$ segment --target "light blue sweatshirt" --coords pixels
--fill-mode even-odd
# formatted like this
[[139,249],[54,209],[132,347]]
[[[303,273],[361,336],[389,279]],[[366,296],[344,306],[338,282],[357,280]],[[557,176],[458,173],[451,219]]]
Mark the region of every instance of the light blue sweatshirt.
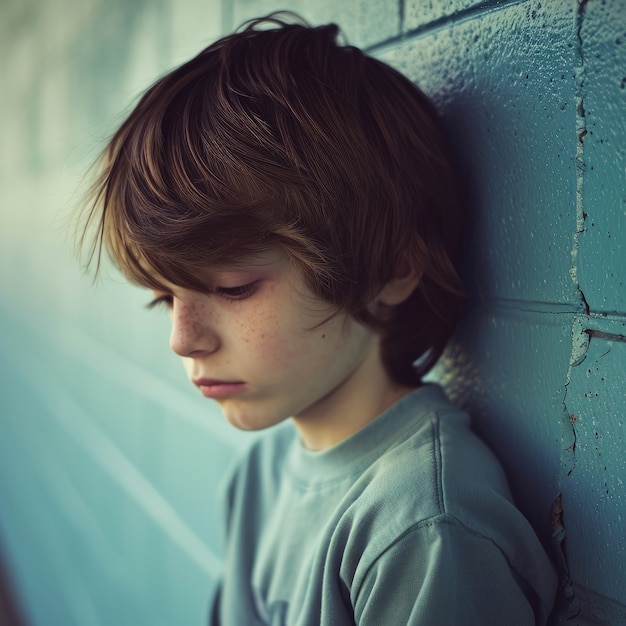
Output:
[[274,429],[257,441],[231,476],[225,491],[226,535],[225,569],[211,624],[225,626],[406,626],[544,626],[555,596],[556,576],[531,526],[513,504],[502,469],[489,449],[472,433],[468,416],[452,406],[439,386],[427,385],[409,394],[352,437],[323,452],[307,451],[301,444],[291,423]]

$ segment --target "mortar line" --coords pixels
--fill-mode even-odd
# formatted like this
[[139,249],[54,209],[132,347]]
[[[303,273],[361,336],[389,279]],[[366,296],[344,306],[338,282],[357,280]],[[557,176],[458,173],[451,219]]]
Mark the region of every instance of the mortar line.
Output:
[[511,6],[526,3],[530,0],[485,0],[475,5],[435,19],[408,31],[404,32],[406,17],[405,0],[399,0],[401,15],[400,34],[363,48],[367,54],[381,54],[395,47],[400,43],[405,43],[418,39],[423,36],[432,34],[453,25],[459,24],[485,14],[501,10]]
[[575,301],[565,302],[531,299],[526,300],[502,296],[482,299],[476,298],[467,299],[467,310],[482,309],[488,310],[494,308],[505,311],[510,311],[524,313],[536,313],[553,316],[572,316],[583,319],[591,330],[599,324],[603,326],[610,324],[622,324],[622,327],[626,322],[626,312],[611,310],[581,310],[580,304]]

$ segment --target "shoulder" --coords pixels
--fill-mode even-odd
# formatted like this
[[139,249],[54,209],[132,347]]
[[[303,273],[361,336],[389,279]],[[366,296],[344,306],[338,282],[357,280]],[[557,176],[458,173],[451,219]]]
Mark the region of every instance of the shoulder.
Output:
[[[520,626],[545,623],[554,599],[555,579],[550,563],[539,545],[532,540],[523,543],[524,549],[523,559],[512,559],[510,554],[491,537],[474,531],[452,516],[443,514],[410,528],[364,568],[357,568],[351,589],[356,615],[366,623],[387,623],[506,624]],[[384,603],[374,601],[391,596],[397,597],[393,623],[384,616]]]
[[[449,403],[441,401],[433,403],[415,424],[415,428],[382,455],[363,477],[366,483],[352,511],[345,554],[358,555],[357,560],[346,559],[343,575],[358,589],[382,567],[394,567],[403,559],[422,561],[424,568],[436,567],[461,561],[472,567],[483,567],[482,554],[498,561],[501,575],[505,570],[516,571],[515,577],[531,581],[552,576],[550,566],[531,526],[514,505],[503,470],[494,454],[472,431],[469,416]],[[549,589],[550,580],[543,587]]]
[[409,538],[425,532],[433,533],[440,524],[447,530],[452,521],[469,531],[491,537],[495,534],[494,516],[518,515],[512,503],[507,481],[497,460],[487,447],[473,432],[469,415],[453,405],[436,385],[415,396],[415,401],[404,403],[401,414],[396,415],[393,422],[385,425],[396,429],[395,439],[361,475],[355,483],[351,492],[351,504],[346,509],[341,521],[349,531],[351,543],[359,544],[352,553],[362,555],[361,565],[367,565],[401,538]]
[[[476,499],[487,498],[511,502],[511,497],[506,478],[500,465],[493,453],[473,432],[469,415],[451,404],[436,387],[435,392],[425,395],[427,401],[415,409],[420,413],[413,416],[409,409],[404,417],[407,427],[393,444],[380,456],[363,477],[367,483],[364,494],[371,498],[379,498],[391,502],[397,500],[394,509],[407,511],[407,523],[412,524],[445,514],[463,518],[465,513],[470,513]],[[467,502],[472,503],[468,511],[466,506]]]

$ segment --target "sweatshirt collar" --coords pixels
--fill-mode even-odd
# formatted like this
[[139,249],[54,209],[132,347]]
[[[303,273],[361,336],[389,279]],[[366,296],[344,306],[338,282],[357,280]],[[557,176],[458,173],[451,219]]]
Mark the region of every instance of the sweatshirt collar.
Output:
[[425,384],[404,396],[370,423],[353,435],[332,447],[322,451],[312,451],[304,447],[296,433],[289,449],[286,464],[287,473],[302,486],[320,486],[325,483],[338,481],[352,474],[361,473],[387,450],[408,438],[424,421],[440,408],[450,408],[451,404],[440,386],[435,384]]

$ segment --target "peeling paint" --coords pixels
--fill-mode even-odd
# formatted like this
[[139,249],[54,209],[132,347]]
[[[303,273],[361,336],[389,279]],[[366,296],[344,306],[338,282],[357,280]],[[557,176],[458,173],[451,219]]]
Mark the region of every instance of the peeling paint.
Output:
[[[570,369],[579,365],[585,360],[591,336],[590,332],[586,327],[586,321],[577,316],[572,323],[572,350],[570,360]],[[570,372],[568,371],[567,383],[569,383],[569,376]]]

